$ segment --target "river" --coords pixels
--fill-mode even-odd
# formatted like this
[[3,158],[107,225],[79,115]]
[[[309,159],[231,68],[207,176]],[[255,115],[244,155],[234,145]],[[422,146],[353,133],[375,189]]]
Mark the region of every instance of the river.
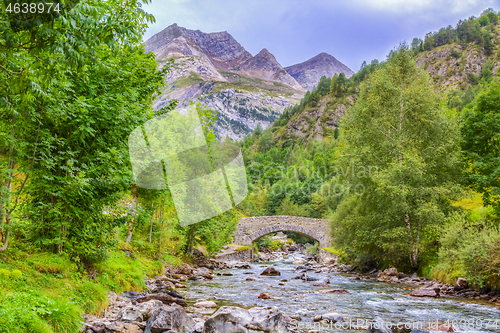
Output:
[[[361,330],[356,325],[378,317],[389,323],[398,323],[416,328],[428,325],[434,325],[437,319],[441,323],[448,321],[454,324],[455,332],[500,332],[500,309],[488,302],[448,296],[437,298],[417,298],[409,296],[410,292],[418,287],[409,285],[378,282],[373,279],[355,280],[352,275],[334,272],[331,273],[308,271],[307,276],[324,280],[329,279],[329,287],[314,287],[312,283],[293,278],[299,274],[297,270],[298,265],[291,262],[304,258],[301,254],[279,255],[285,258],[270,262],[251,263],[249,269],[231,269],[214,271],[215,275],[213,280],[188,281],[184,296],[189,305],[200,298],[215,301],[218,306],[230,305],[248,308],[256,306],[276,306],[287,316],[297,319],[296,326],[304,329],[318,327],[313,325],[313,318],[317,315],[334,312],[341,314],[345,321],[344,328],[323,324],[321,330],[327,332],[357,332]],[[270,265],[280,272],[282,276],[259,276],[261,272]],[[319,293],[320,289],[343,289],[349,292],[345,294]],[[258,299],[260,293],[266,293],[272,299]],[[258,281],[245,281],[248,276],[259,277]],[[231,273],[233,276],[225,276],[220,273]]]

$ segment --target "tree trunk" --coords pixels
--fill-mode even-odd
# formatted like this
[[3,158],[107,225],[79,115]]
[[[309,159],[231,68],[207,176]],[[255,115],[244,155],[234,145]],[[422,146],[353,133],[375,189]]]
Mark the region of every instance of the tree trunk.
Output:
[[[0,248],[0,252],[4,252],[8,247],[9,241],[11,220],[11,216],[12,210],[8,209],[11,201],[12,191],[12,186],[13,170],[16,164],[16,160],[13,158],[14,150],[14,146],[13,139],[15,135],[15,131],[14,127],[16,120],[15,113],[12,119],[12,128],[11,133],[12,141],[9,150],[9,159],[8,164],[9,172],[5,181],[4,185],[4,189],[9,190],[4,201],[4,194],[2,194],[1,201],[2,214],[5,215],[5,224],[2,224],[1,227],[2,238],[4,237],[3,234],[4,226],[8,227],[5,233],[5,238],[4,245]],[[2,215],[2,220],[4,219]]]
[[150,226],[149,241],[151,244],[152,242],[152,234],[153,222],[154,212],[151,216]]
[[129,244],[131,240],[132,237],[135,220],[137,217],[137,203],[138,199],[137,188],[136,184],[132,184],[133,198],[133,208],[134,210],[133,217],[130,222],[126,239],[126,243]]
[[4,196],[3,189],[0,189],[0,243],[2,243],[3,239],[4,217],[5,207],[4,199]]
[[9,211],[7,211],[5,218],[5,226],[7,226],[5,234],[5,238],[4,245],[0,248],[0,252],[3,252],[7,250],[9,243],[10,230],[11,222],[11,217],[10,219],[11,212]]
[[189,226],[189,228],[186,253],[190,255],[193,253],[194,241],[194,240],[196,233],[196,224]]

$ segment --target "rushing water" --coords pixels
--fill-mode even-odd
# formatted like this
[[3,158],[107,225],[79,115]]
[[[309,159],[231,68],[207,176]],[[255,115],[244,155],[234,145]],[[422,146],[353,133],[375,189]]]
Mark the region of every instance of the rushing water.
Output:
[[[314,316],[331,312],[340,313],[346,320],[343,328],[333,325],[322,324],[321,330],[332,332],[360,332],[358,325],[378,316],[388,323],[403,323],[417,328],[421,325],[435,325],[436,319],[441,323],[448,321],[454,323],[455,331],[482,332],[500,332],[500,310],[490,303],[454,297],[442,297],[435,299],[410,297],[409,293],[417,287],[408,285],[383,283],[371,279],[365,280],[354,280],[351,276],[340,273],[315,273],[309,270],[306,276],[330,280],[329,287],[314,287],[312,283],[293,278],[299,274],[293,261],[302,257],[298,255],[291,255],[286,259],[272,263],[256,263],[251,265],[251,269],[236,269],[215,271],[218,273],[232,273],[233,276],[214,275],[214,280],[191,281],[187,283],[186,301],[191,303],[198,299],[214,300],[218,306],[231,305],[249,308],[255,306],[277,306],[285,315],[302,318],[296,323],[302,328],[312,328]],[[261,276],[259,275],[269,264],[281,272],[281,276]],[[346,289],[349,294],[318,293],[322,289]],[[264,300],[258,298],[261,292],[267,294],[273,298]],[[259,281],[245,281],[248,276],[258,277]],[[283,285],[278,285],[282,279],[289,280]]]

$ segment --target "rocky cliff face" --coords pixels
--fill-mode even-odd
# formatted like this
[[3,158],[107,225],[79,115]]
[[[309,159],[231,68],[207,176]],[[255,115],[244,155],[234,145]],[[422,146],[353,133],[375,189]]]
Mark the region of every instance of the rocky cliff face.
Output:
[[324,96],[315,107],[310,107],[305,111],[298,114],[289,121],[281,132],[278,133],[277,138],[279,141],[290,137],[299,138],[303,138],[303,142],[316,141],[321,142],[326,137],[333,137],[335,129],[339,127],[338,124],[340,119],[345,113],[350,106],[354,105],[355,101],[355,96],[351,95],[344,98],[332,99],[328,96]]
[[217,134],[221,139],[227,136],[233,139],[238,139],[251,132],[260,122],[264,128],[270,125],[283,111],[284,107],[298,103],[306,91],[293,77],[289,75],[268,50],[264,49],[254,56],[247,52],[228,32],[207,33],[187,29],[173,24],[146,41],[146,51],[154,52],[161,67],[170,59],[174,59],[174,69],[166,76],[167,88],[155,103],[155,108],[161,108],[168,100],[177,99],[181,107],[188,105],[190,101],[201,102],[209,107],[218,111]]
[[336,74],[344,73],[348,79],[354,72],[334,57],[326,53],[320,53],[320,54],[302,63],[286,67],[285,70],[304,88],[311,91],[313,88],[319,81],[322,76],[332,77]]

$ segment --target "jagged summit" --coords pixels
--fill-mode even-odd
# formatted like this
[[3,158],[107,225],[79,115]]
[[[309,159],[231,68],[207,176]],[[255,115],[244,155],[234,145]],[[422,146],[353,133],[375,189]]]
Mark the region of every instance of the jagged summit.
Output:
[[176,39],[182,36],[195,45],[205,53],[211,57],[216,61],[228,62],[238,60],[244,60],[251,58],[251,54],[244,49],[227,31],[210,33],[205,33],[198,30],[192,30],[181,27],[174,23],[152,37],[146,41],[146,52],[153,52],[158,55],[161,49]]
[[304,62],[284,68],[301,86],[310,91],[319,81],[322,75],[330,77],[343,72],[348,77],[352,76],[355,73],[345,65],[329,54],[323,52]]

